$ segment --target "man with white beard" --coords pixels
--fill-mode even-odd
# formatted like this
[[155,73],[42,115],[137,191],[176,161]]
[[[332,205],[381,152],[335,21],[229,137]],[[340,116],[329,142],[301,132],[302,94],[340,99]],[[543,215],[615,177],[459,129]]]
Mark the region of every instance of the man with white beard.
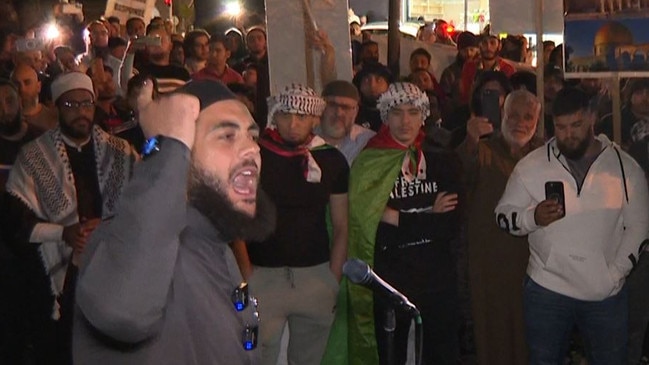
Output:
[[[492,124],[484,117],[472,117],[467,124],[467,138],[456,150],[462,159],[469,198],[467,230],[468,250],[469,283],[478,359],[481,364],[521,364],[526,362],[527,356],[524,334],[522,296],[522,285],[529,254],[525,237],[514,237],[499,229],[493,222],[493,211],[505,188],[508,179],[516,163],[529,152],[542,145],[542,139],[534,137],[540,112],[540,101],[527,90],[517,90],[510,93],[505,99],[501,132],[495,132]],[[480,138],[492,134],[489,138]]]

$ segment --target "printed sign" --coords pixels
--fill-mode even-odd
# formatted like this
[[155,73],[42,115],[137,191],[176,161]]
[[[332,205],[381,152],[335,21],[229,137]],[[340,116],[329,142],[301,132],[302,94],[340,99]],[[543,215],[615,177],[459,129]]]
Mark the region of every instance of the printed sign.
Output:
[[156,0],[107,0],[106,10],[104,14],[105,17],[114,16],[119,18],[121,24],[125,24],[127,20],[134,17],[138,17],[144,19],[147,23],[152,17],[153,10],[155,7]]

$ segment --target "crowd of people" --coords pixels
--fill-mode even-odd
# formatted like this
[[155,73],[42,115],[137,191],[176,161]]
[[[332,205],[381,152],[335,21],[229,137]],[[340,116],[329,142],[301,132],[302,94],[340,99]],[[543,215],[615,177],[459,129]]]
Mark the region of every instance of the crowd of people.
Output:
[[[285,85],[271,95],[265,24],[210,33],[200,28],[178,35],[164,19],[101,19],[85,22],[77,15],[67,15],[57,47],[37,42],[40,27],[22,34],[0,29],[0,292],[0,361],[9,364],[277,364],[283,337],[288,335],[289,364],[406,364],[412,315],[398,310],[391,319],[392,300],[346,280],[342,268],[349,257],[366,261],[374,272],[410,299],[421,315],[423,364],[454,364],[472,353],[478,364],[562,364],[579,348],[590,365],[649,364],[649,310],[647,244],[649,237],[649,79],[625,80],[621,145],[614,143],[610,87],[596,79],[564,80],[562,46],[544,41],[544,56],[534,71],[516,66],[532,60],[525,37],[461,32],[449,35],[443,21],[421,27],[419,39],[457,48],[457,58],[437,78],[430,69],[435,56],[423,47],[412,51],[408,75],[396,75],[379,61],[379,44],[360,32],[360,17],[349,17],[354,78],[335,80],[335,50],[324,30],[308,32],[308,46],[321,50],[322,91],[300,84]],[[537,99],[536,72],[544,72],[544,100]],[[86,30],[86,48],[77,41]],[[543,139],[536,131],[543,119]]]

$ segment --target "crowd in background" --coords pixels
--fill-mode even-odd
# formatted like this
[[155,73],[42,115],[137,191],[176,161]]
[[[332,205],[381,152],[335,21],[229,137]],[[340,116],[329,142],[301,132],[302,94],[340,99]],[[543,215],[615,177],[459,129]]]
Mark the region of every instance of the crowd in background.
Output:
[[[599,79],[563,79],[563,46],[548,41],[542,43],[544,57],[531,69],[532,51],[525,36],[510,35],[502,39],[491,33],[449,32],[443,19],[421,26],[417,39],[425,43],[438,43],[457,48],[456,60],[437,78],[430,70],[434,55],[422,47],[411,53],[408,75],[395,75],[379,61],[379,44],[361,32],[361,16],[349,16],[354,78],[350,80],[323,79],[322,108],[311,128],[329,144],[339,149],[347,161],[336,180],[346,178],[355,158],[372,138],[383,135],[388,111],[386,98],[404,94],[412,104],[426,99],[422,139],[436,152],[427,151],[431,171],[443,175],[449,190],[459,192],[462,216],[436,227],[456,227],[436,238],[452,245],[433,254],[449,255],[453,273],[442,277],[455,285],[452,290],[443,285],[418,297],[433,312],[438,311],[458,320],[442,324],[458,334],[447,349],[433,349],[451,357],[477,353],[478,364],[524,364],[527,360],[523,315],[522,287],[530,253],[525,239],[508,237],[511,248],[498,246],[503,234],[495,224],[493,212],[515,164],[527,153],[555,137],[558,97],[577,90],[588,98],[588,107],[595,112],[594,132],[613,138],[613,115],[610,88],[623,88],[621,151],[626,151],[649,174],[649,78],[624,80],[622,85],[610,85]],[[270,86],[266,31],[263,23],[212,34],[199,28],[183,34],[174,33],[172,23],[161,18],[131,18],[123,25],[116,17],[88,20],[78,15],[56,14],[58,34],[56,42],[43,42],[48,23],[20,34],[0,26],[0,189],[11,191],[2,198],[0,289],[4,294],[0,309],[0,358],[16,364],[66,363],[70,362],[70,320],[75,270],[63,269],[61,288],[53,289],[54,268],[41,265],[43,254],[37,247],[49,237],[42,225],[48,222],[28,198],[21,198],[20,189],[35,190],[36,202],[46,194],[54,207],[61,192],[25,179],[25,186],[16,186],[15,169],[42,169],[58,160],[28,154],[21,148],[49,137],[65,141],[51,150],[51,155],[80,152],[62,164],[96,167],[83,151],[89,137],[97,147],[102,141],[116,151],[115,161],[124,161],[123,174],[127,175],[146,139],[138,123],[137,99],[145,79],[154,82],[153,98],[170,93],[194,79],[221,81],[247,108],[262,131],[276,124]],[[77,235],[65,229],[57,234],[70,246],[69,267],[75,266],[88,236],[109,210],[104,183],[123,184],[117,173],[97,178],[100,190],[88,192],[104,198],[104,208],[88,207],[87,222],[52,222],[67,227],[76,224]],[[638,304],[646,302],[646,295],[629,292],[629,339],[629,365],[649,355],[646,332],[649,309]],[[505,118],[515,112],[543,120],[545,141],[533,136],[537,125],[523,131],[526,139],[519,147],[510,149],[514,139],[492,140],[509,132]],[[394,272],[405,263],[376,253],[377,264],[398,282],[408,282]],[[309,45],[323,50],[324,55],[347,51],[334,49],[325,32],[310,34]],[[572,338],[566,357],[584,347],[578,331],[571,328]],[[536,72],[543,72],[544,100],[537,100]],[[92,132],[77,137],[74,132],[86,118]],[[347,192],[346,181],[328,191],[333,196]],[[252,250],[253,260],[264,265],[267,253]],[[415,268],[426,267],[427,261],[418,262],[410,252],[399,259],[416,261]],[[631,275],[646,276],[647,266],[639,265]],[[506,155],[496,168],[490,161],[501,153]],[[425,338],[441,342],[440,333],[426,334]],[[70,95],[75,89],[89,93],[74,99]],[[409,292],[419,293],[418,284],[407,283]],[[437,166],[431,160],[442,158],[450,164]],[[327,120],[343,123],[338,129],[327,124]],[[448,300],[428,303],[435,296]],[[76,184],[77,193],[89,189]],[[497,249],[504,256],[489,256]],[[435,276],[441,272],[433,270],[425,273]],[[335,67],[323,61],[323,69]],[[408,89],[412,83],[421,93]],[[436,258],[435,265],[445,266]]]

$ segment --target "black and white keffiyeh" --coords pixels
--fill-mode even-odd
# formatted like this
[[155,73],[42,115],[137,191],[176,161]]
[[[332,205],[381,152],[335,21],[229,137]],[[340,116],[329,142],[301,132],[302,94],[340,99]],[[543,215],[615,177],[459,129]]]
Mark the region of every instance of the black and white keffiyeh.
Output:
[[[77,211],[77,198],[74,177],[60,129],[56,128],[45,133],[40,137],[24,146],[21,150],[11,171],[6,186],[7,192],[18,198],[32,210],[38,218],[46,222],[66,226],[80,222]],[[126,141],[108,134],[95,125],[92,133],[99,186],[102,199],[103,218],[113,216],[119,198],[130,177],[137,155]],[[42,242],[39,247],[42,262],[49,277],[52,293],[56,296],[61,294],[72,250],[63,240],[50,242]],[[52,317],[57,320],[59,316],[56,300]]]
[[[275,130],[277,127],[274,120],[276,112],[305,115],[321,116],[324,110],[326,103],[312,88],[298,84],[290,84],[283,89],[280,93],[267,99],[269,112],[266,129],[272,130],[267,134],[276,135]],[[312,135],[312,137],[306,146],[306,160],[307,170],[306,177],[307,181],[314,183],[319,183],[321,179],[322,173],[321,169],[311,154],[311,150],[325,146],[326,142],[320,136]]]
[[427,95],[414,84],[405,82],[398,82],[390,84],[387,91],[381,94],[377,102],[377,106],[380,112],[382,121],[386,123],[389,110],[401,104],[412,104],[421,110],[422,114],[422,123],[430,114],[430,103]]
[[281,112],[295,114],[321,116],[325,107],[325,102],[312,88],[298,84],[290,84],[283,89],[280,93],[274,96],[270,96],[267,101],[269,110],[267,124],[269,128],[276,128],[274,120],[274,117],[277,112]]

